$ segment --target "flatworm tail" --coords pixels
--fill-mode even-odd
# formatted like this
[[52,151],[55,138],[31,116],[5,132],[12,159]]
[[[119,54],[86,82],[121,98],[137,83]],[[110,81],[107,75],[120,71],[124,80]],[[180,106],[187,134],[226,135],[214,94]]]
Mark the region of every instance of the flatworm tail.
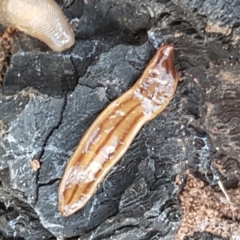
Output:
[[155,117],[164,110],[172,98],[175,92],[178,80],[178,75],[173,63],[173,46],[167,45],[160,48],[150,62],[137,82],[126,92],[121,96],[112,102],[97,118],[86,132],[67,164],[65,171],[60,183],[58,192],[59,204],[59,211],[64,216],[70,216],[84,206],[94,194],[97,188],[111,169],[121,158],[125,153],[135,137],[144,124]]

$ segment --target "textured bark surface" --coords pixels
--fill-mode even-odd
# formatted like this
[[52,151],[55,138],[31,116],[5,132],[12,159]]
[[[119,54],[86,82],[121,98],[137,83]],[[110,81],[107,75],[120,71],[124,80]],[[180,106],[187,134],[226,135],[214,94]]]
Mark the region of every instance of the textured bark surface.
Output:
[[[53,53],[42,43],[20,32],[10,33],[0,27],[0,183],[0,239],[81,239],[86,240],[109,239],[157,240],[188,239],[237,239],[234,232],[226,233],[229,229],[225,225],[237,226],[240,218],[239,207],[236,194],[239,190],[240,160],[240,85],[239,44],[240,30],[238,1],[216,1],[164,0],[87,0],[58,0],[64,12],[73,25],[76,36],[76,44],[70,49],[62,53]],[[139,77],[157,47],[165,43],[172,43],[175,48],[175,65],[179,72],[181,80],[174,98],[164,112],[144,126],[119,164],[113,168],[88,204],[80,211],[68,218],[61,217],[57,208],[57,188],[67,162],[81,137],[95,118],[111,101],[128,89]],[[216,208],[216,216],[222,226],[221,231],[216,232],[202,222],[202,229],[187,226],[188,206],[193,206],[199,215],[205,214],[205,210],[195,205],[193,190],[199,188],[207,191],[206,200],[211,195],[212,207],[220,202],[236,213],[227,215]],[[219,181],[223,184],[226,194],[219,188]],[[187,169],[196,180],[190,180]]]

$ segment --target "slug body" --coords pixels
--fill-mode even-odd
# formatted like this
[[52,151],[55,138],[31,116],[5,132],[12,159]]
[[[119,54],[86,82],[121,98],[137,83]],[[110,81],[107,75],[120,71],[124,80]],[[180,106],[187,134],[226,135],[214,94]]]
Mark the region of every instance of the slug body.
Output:
[[59,52],[64,50],[70,47],[74,44],[75,40],[74,34],[72,29],[66,18],[57,3],[53,0],[0,0],[0,23],[4,25],[16,28],[20,30],[33,37],[37,38],[47,44],[51,48],[55,51]]
[[99,184],[111,169],[121,158],[125,153],[133,140],[144,124],[155,117],[166,108],[173,96],[177,87],[178,75],[173,63],[173,46],[167,45],[160,48],[150,62],[137,82],[126,92],[121,96],[112,102],[97,118],[86,132],[69,161],[67,165],[59,186],[58,194],[59,200],[59,211],[64,216],[69,216],[83,207],[94,194]]

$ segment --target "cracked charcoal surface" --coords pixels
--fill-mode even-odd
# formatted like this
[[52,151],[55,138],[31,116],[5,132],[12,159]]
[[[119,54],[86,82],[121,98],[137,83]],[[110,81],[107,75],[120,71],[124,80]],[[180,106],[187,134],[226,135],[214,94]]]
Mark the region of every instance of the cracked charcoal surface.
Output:
[[203,32],[215,35],[214,39],[215,38],[220,35],[223,41],[227,39],[232,41],[233,44],[238,48],[240,33],[240,19],[239,15],[240,7],[238,0],[227,1],[219,0],[214,1],[208,0],[200,0],[196,1],[186,0],[171,0],[176,4],[184,11],[186,20],[190,22],[194,25],[195,30],[199,32],[199,34],[203,36],[202,32]]
[[[53,96],[59,96],[63,95],[68,92],[73,90],[76,84],[76,76],[74,68],[70,59],[70,57],[68,57],[40,54],[36,55],[31,53],[23,53],[21,52],[16,54],[12,57],[10,69],[7,71],[6,76],[4,80],[3,86],[4,94],[6,95],[15,94],[28,87],[31,87],[35,89],[44,94],[47,94]],[[34,75],[35,81],[31,81]]]
[[[42,43],[20,32],[16,32],[9,36],[4,28],[0,27],[0,67],[0,75],[4,77],[0,92],[0,238],[32,240],[57,238],[92,240],[102,239],[167,240],[179,239],[177,234],[184,231],[183,239],[204,239],[219,240],[229,236],[231,240],[235,239],[225,227],[219,233],[201,223],[202,228],[187,225],[191,211],[185,212],[195,189],[189,180],[186,171],[188,170],[195,182],[201,181],[211,196],[221,196],[222,202],[227,202],[216,183],[220,179],[229,195],[233,198],[239,190],[240,164],[240,87],[240,71],[238,45],[239,29],[238,1],[208,1],[144,0],[130,1],[104,0],[72,1],[58,0],[64,12],[71,22],[76,34],[76,43],[73,48],[58,54],[52,52]],[[96,193],[84,208],[69,218],[61,217],[57,209],[57,188],[67,161],[84,133],[95,118],[110,102],[129,88],[139,77],[157,47],[164,43],[170,43],[175,45],[175,64],[179,72],[181,80],[174,98],[164,112],[144,126],[121,161],[112,170],[98,188]],[[217,221],[221,224],[226,224],[226,217],[216,210]],[[230,213],[227,220],[234,226],[239,223]],[[198,211],[199,219],[205,218],[204,211]],[[234,205],[238,213],[240,206]]]

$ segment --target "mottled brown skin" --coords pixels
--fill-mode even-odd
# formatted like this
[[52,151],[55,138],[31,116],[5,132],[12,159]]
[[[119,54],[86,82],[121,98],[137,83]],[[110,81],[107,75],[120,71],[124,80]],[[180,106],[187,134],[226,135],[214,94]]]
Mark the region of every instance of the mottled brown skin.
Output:
[[167,45],[160,48],[150,62],[137,82],[126,92],[114,101],[100,114],[87,131],[81,140],[75,151],[68,162],[59,186],[58,196],[59,200],[59,211],[64,216],[70,216],[84,206],[94,194],[97,188],[111,169],[121,158],[125,153],[135,137],[145,123],[154,118],[166,108],[173,96],[177,87],[178,75],[173,63],[173,46]]
[[0,0],[0,23],[6,26],[14,27],[20,30],[33,37],[37,38],[47,44],[51,48],[55,51],[60,52],[66,49],[71,47],[75,41],[75,37],[72,29],[66,18],[57,3],[53,0]]

